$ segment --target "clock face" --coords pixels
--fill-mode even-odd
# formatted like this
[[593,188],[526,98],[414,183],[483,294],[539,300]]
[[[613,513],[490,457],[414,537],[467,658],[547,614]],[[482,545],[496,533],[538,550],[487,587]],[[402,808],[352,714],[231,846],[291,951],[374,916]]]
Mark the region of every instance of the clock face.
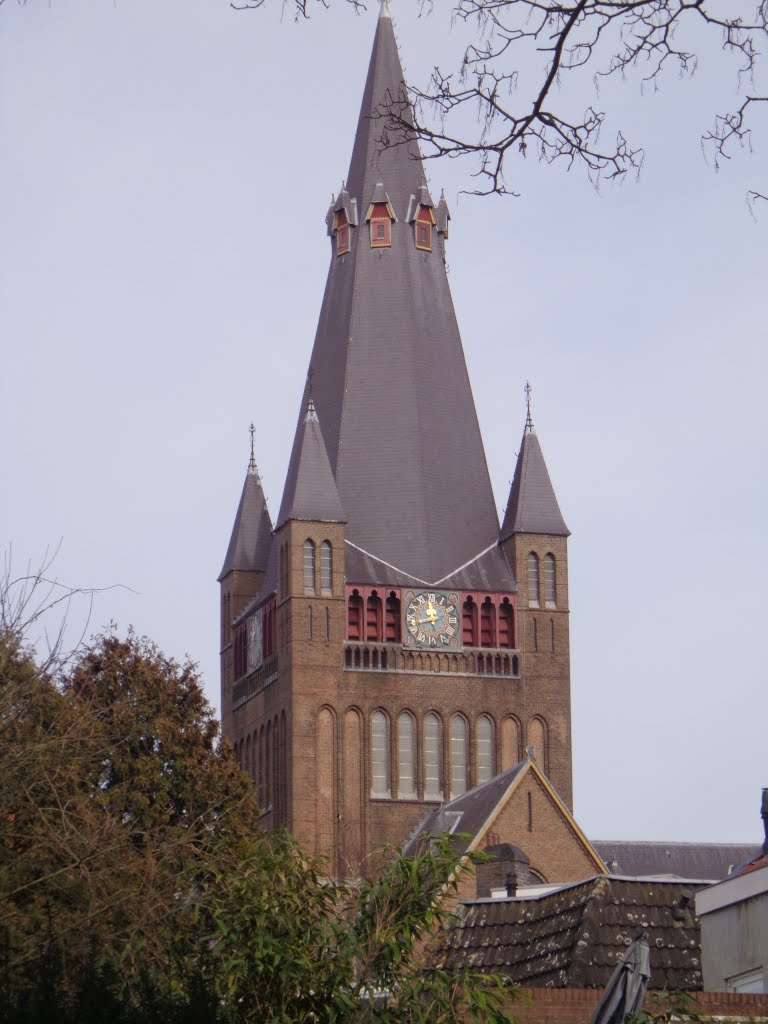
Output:
[[424,591],[408,591],[405,595],[405,625],[406,643],[413,646],[432,647],[459,646],[459,635],[458,599],[455,593]]

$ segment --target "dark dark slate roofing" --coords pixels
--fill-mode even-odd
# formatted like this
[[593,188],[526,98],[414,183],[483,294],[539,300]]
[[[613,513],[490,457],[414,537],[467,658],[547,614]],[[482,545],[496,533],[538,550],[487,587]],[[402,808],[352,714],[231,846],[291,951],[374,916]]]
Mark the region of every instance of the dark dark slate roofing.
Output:
[[258,473],[254,465],[249,467],[244,484],[223,566],[217,581],[221,580],[232,570],[248,571],[262,571],[266,569],[272,530],[272,525]]
[[[406,103],[402,71],[391,21],[384,11],[378,22],[346,186],[363,215],[378,182],[382,182],[399,222],[392,225],[392,247],[372,249],[364,225],[351,231],[351,252],[339,257],[333,252],[312,355],[312,391],[340,498],[348,518],[347,537],[373,566],[387,565],[403,571],[402,584],[418,578],[433,585],[498,542],[498,519],[442,252],[437,240],[432,253],[416,249],[412,228],[404,222],[408,206],[425,178],[416,143],[382,146],[383,135],[397,143],[397,136],[376,113],[391,100]],[[493,555],[495,590],[514,590],[514,580],[507,564]],[[291,492],[304,427],[300,417],[286,487]],[[473,588],[471,570],[453,577],[451,586]],[[354,583],[355,557],[348,562],[347,578]]]
[[730,844],[681,842],[642,842],[594,840],[592,844],[611,873],[631,876],[668,875],[683,879],[716,880],[723,879],[734,866],[742,865],[759,852],[759,847],[747,844]]
[[346,518],[334,480],[313,399],[309,398],[305,413],[299,446],[294,446],[285,489],[277,523],[278,527],[289,520],[299,520],[333,522],[346,522]]
[[529,418],[525,427],[500,536],[505,539],[514,533],[532,533],[568,536],[569,532],[563,519],[547,469],[538,439]]
[[500,973],[526,987],[585,988],[604,987],[629,943],[644,929],[648,933],[651,967],[650,989],[698,990],[702,989],[700,927],[693,913],[692,888],[680,881],[638,880],[599,876],[536,898],[489,899],[463,904],[456,925],[443,936],[432,958],[439,967],[456,966]]
[[420,824],[403,849],[405,856],[414,856],[425,836],[432,835],[466,833],[470,838],[461,840],[456,847],[458,853],[463,854],[469,849],[472,840],[482,829],[512,784],[529,762],[523,761],[458,797],[431,810]]
[[411,576],[402,567],[389,565],[361,551],[348,541],[345,553],[347,579],[357,583],[376,583],[393,586],[427,584],[439,585],[441,589],[456,589],[494,591],[516,589],[511,583],[512,571],[504,551],[496,544],[468,564],[457,566],[443,580],[425,580]]

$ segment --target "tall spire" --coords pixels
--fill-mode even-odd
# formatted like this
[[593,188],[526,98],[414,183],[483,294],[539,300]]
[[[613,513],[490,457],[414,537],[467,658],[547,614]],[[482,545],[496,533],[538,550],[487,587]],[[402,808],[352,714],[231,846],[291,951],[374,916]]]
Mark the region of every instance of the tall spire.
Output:
[[531,384],[527,381],[525,386],[526,402],[526,421],[501,533],[502,541],[515,533],[531,533],[561,536],[568,536],[570,532],[563,519],[533,424],[531,412]]
[[[440,244],[434,238],[431,252],[416,246],[415,225],[407,219],[427,193],[425,171],[416,144],[388,126],[384,111],[394,103],[406,123],[412,118],[389,9],[381,7],[346,183],[352,213],[349,252],[333,253],[313,351],[311,393],[321,423],[331,469],[347,516],[347,576],[360,582],[451,581],[452,587],[512,589],[514,584],[503,556],[494,547],[498,540],[498,519]],[[391,244],[372,246],[372,224],[364,220],[376,194],[384,193],[391,207]],[[310,385],[306,385],[286,485],[286,496],[295,486]],[[447,207],[440,223],[447,233]]]
[[253,423],[249,426],[250,442],[250,457],[244,483],[223,566],[218,578],[219,582],[231,571],[266,571],[272,532],[272,524],[256,465],[254,443],[255,429]]

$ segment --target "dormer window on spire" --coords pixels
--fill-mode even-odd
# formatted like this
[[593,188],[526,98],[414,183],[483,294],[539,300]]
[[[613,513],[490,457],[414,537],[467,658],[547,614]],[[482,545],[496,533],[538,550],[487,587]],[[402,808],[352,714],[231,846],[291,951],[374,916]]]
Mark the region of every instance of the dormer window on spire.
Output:
[[419,187],[417,194],[411,196],[407,218],[408,222],[414,224],[414,237],[417,250],[432,251],[432,230],[436,223],[434,205],[426,185],[424,184]]
[[375,189],[369,205],[366,219],[370,227],[370,243],[372,248],[391,247],[391,232],[392,224],[396,219],[389,197],[385,190],[382,182],[377,182]]
[[329,235],[335,238],[335,251],[337,256],[343,255],[349,252],[351,247],[351,229],[358,225],[357,200],[350,197],[345,187],[343,185],[338,198],[333,198],[326,219]]

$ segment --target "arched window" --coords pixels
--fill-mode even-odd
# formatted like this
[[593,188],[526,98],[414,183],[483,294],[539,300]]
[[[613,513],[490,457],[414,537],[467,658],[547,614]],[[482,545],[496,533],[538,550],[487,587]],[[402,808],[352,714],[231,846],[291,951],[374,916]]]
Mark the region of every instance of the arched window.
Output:
[[546,772],[548,771],[548,762],[547,733],[546,722],[541,718],[537,716],[529,720],[527,734],[528,746],[533,748],[535,758],[539,766]]
[[480,621],[481,625],[481,646],[486,647],[496,647],[496,611],[495,606],[489,597],[486,597],[481,607]]
[[556,595],[555,558],[551,553],[545,556],[544,561],[544,582],[545,604],[548,607],[555,607],[556,603]]
[[266,742],[264,759],[265,763],[264,792],[264,810],[267,811],[271,809],[272,803],[272,727],[271,721],[267,724],[266,731]]
[[504,598],[502,603],[499,608],[498,621],[498,646],[502,648],[506,648],[513,649],[515,646],[514,623],[514,609],[508,598]]
[[264,726],[262,726],[259,734],[258,755],[257,793],[258,797],[259,808],[262,813],[266,810],[265,803],[264,770],[264,756],[265,734]]
[[416,738],[413,718],[409,712],[403,712],[398,718],[398,797],[402,799],[413,799],[416,795],[415,763],[416,759],[415,742]]
[[528,602],[530,607],[539,607],[539,561],[538,557],[535,553],[531,552],[528,557]]
[[308,539],[304,541],[304,558],[303,562],[304,570],[304,590],[305,594],[314,594],[315,590],[315,545],[312,540]]
[[550,649],[551,653],[555,653],[555,627],[554,620],[550,618]]
[[382,604],[381,599],[376,591],[372,591],[371,595],[367,598],[366,613],[366,640],[378,642],[382,641]]
[[388,723],[386,715],[381,711],[376,710],[371,717],[371,796],[381,798],[385,798],[390,795],[389,782],[389,746]]
[[246,774],[250,776],[252,771],[252,759],[251,740],[251,736],[249,735],[246,740],[245,751],[245,761],[244,770]]
[[470,595],[464,602],[462,608],[462,645],[467,646],[474,647],[478,646],[477,641],[477,606]]
[[441,744],[440,720],[436,714],[430,712],[424,720],[424,799],[442,799]]
[[363,623],[363,602],[359,592],[355,589],[348,599],[348,639],[358,641],[363,639],[362,631]]
[[399,643],[401,640],[401,603],[395,592],[392,590],[386,600],[385,621],[385,638],[387,642]]
[[460,715],[456,715],[451,719],[450,728],[450,760],[451,764],[450,797],[454,798],[463,794],[467,788],[467,731],[465,719]]
[[477,784],[485,782],[492,778],[495,773],[494,768],[495,759],[493,723],[487,715],[482,715],[477,722]]
[[325,596],[330,596],[332,592],[333,582],[332,555],[332,547],[329,541],[324,541],[321,546],[321,593]]

